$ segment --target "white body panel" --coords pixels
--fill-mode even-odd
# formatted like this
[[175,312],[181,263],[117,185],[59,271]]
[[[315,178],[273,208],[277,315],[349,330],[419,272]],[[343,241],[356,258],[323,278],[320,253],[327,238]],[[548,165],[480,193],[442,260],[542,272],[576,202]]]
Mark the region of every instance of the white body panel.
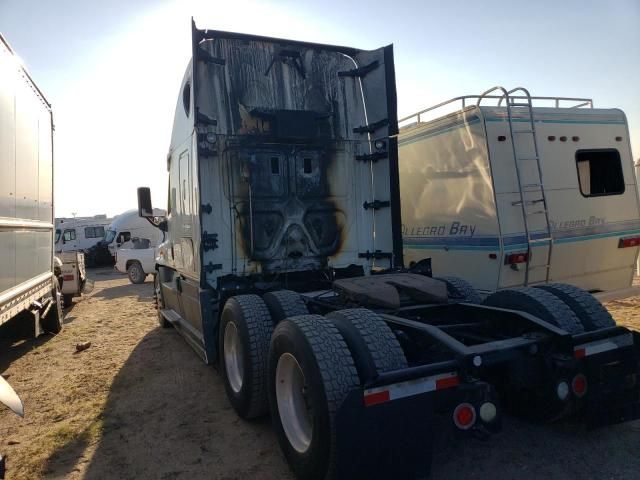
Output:
[[73,252],[63,252],[57,256],[62,262],[62,272],[63,280],[61,292],[64,295],[80,296],[83,284],[86,278],[86,273],[84,259],[84,254],[81,252],[75,251]]
[[1,35],[0,38],[0,325],[38,300],[50,296],[54,286],[53,265],[53,168],[52,140],[53,126],[50,106]]
[[[144,239],[148,239],[152,247],[159,245],[164,239],[163,233],[156,227],[143,218],[139,217],[137,210],[129,210],[115,217],[107,229],[104,239],[108,246],[110,253],[114,256],[123,243],[135,238]],[[163,210],[155,209],[156,216],[163,216],[167,213]]]
[[[400,135],[399,154],[405,263],[431,257],[434,275],[455,275],[469,280],[476,288],[487,291],[523,285],[524,280],[524,264],[515,268],[505,262],[505,255],[528,251],[521,206],[512,204],[520,199],[519,188],[505,107],[470,107],[442,118],[403,129]],[[611,109],[534,108],[535,125],[544,185],[552,231],[553,245],[549,280],[573,284],[589,290],[618,290],[631,285],[638,248],[618,248],[619,239],[640,235],[640,208],[625,116],[620,110]],[[576,151],[613,150],[618,151],[624,180],[624,193],[585,197],[580,190]],[[529,284],[545,281],[548,243],[534,246],[531,262]],[[530,217],[529,226],[534,238],[546,236],[543,215],[536,219]],[[525,116],[514,112],[514,128],[528,127]],[[520,155],[528,154],[526,144],[516,144]],[[535,167],[535,162],[521,163],[521,171]]]
[[155,248],[138,249],[132,248],[120,248],[117,252],[115,267],[116,270],[122,273],[127,273],[127,269],[131,262],[135,261],[141,264],[143,270],[146,274],[150,274],[154,272],[156,263],[157,249]]

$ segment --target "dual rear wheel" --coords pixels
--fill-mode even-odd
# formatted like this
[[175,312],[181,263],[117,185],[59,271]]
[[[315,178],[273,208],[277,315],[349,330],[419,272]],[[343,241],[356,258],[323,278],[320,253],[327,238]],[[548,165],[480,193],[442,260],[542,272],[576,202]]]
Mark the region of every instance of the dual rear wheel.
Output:
[[406,367],[407,363],[397,339],[385,322],[373,312],[363,309],[342,310],[325,316],[310,314],[300,296],[293,292],[282,291],[267,294],[262,298],[256,295],[242,295],[228,299],[222,314],[220,328],[220,359],[225,387],[230,401],[237,413],[244,418],[255,418],[269,410],[281,448],[291,467],[299,477],[313,479],[327,478],[332,476],[340,454],[336,447],[336,415],[342,403],[349,393],[380,373]]
[[615,322],[611,315],[601,303],[589,292],[572,285],[557,283],[550,283],[536,286],[501,290],[489,295],[482,304],[498,307],[522,311],[536,316],[572,334],[593,331],[603,328],[615,326]]

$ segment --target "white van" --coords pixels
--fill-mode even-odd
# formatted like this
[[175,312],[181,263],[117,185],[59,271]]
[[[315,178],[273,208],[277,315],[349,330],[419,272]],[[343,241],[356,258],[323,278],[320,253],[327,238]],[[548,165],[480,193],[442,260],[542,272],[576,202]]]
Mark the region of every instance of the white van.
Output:
[[[163,233],[156,227],[144,218],[140,217],[137,210],[128,210],[114,218],[104,235],[104,242],[108,247],[111,255],[115,257],[117,251],[120,247],[124,243],[134,239],[148,239],[150,242],[150,247],[155,247],[163,241]],[[166,211],[161,209],[154,209],[154,215],[158,217],[165,217]]]
[[97,215],[96,217],[84,218],[64,218],[56,219],[55,244],[55,249],[56,253],[72,251],[86,251],[104,238],[106,231],[112,220],[107,218],[106,215]]
[[[458,97],[402,120],[399,138],[399,161],[405,264],[431,257],[434,276],[455,275],[466,279],[479,290],[487,291],[546,282],[565,282],[593,291],[611,291],[631,287],[640,243],[640,209],[627,123],[624,113],[617,109],[594,109],[590,99],[531,97],[525,89],[506,90],[498,87],[478,96]],[[423,122],[427,117],[455,104],[454,112]]]

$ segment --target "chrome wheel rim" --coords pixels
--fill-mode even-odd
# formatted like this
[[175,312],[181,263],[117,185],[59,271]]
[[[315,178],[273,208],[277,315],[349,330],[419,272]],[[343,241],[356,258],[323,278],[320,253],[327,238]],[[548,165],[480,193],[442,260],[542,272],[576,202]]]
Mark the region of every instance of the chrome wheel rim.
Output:
[[243,384],[243,377],[244,367],[243,350],[239,334],[236,325],[232,322],[228,322],[225,327],[224,338],[224,350],[225,368],[229,384],[235,393],[239,393]]
[[295,357],[288,353],[284,353],[279,358],[276,369],[276,396],[279,416],[286,436],[292,447],[298,452],[303,453],[308,449],[311,442],[313,426],[311,414],[307,399],[307,395],[304,375]]

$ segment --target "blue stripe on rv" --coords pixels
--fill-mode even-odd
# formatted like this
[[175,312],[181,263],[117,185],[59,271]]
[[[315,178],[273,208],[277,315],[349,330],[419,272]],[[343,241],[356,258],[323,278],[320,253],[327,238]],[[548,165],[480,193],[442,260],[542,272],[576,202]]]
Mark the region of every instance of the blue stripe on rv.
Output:
[[[430,237],[426,238],[414,237],[404,237],[403,242],[405,247],[420,249],[439,249],[446,247],[452,250],[481,250],[494,251],[499,249],[499,237],[484,237],[476,239],[470,238]],[[562,232],[563,236],[558,236],[558,232],[554,232],[554,244],[559,244],[576,242],[611,237],[635,235],[640,234],[640,228],[636,229],[621,230],[583,235],[571,235],[571,232]],[[515,236],[505,236],[503,241],[505,251],[515,251],[527,248],[526,237],[522,234]],[[543,238],[547,233],[534,233],[533,238]],[[545,246],[548,242],[537,245],[541,247]]]

